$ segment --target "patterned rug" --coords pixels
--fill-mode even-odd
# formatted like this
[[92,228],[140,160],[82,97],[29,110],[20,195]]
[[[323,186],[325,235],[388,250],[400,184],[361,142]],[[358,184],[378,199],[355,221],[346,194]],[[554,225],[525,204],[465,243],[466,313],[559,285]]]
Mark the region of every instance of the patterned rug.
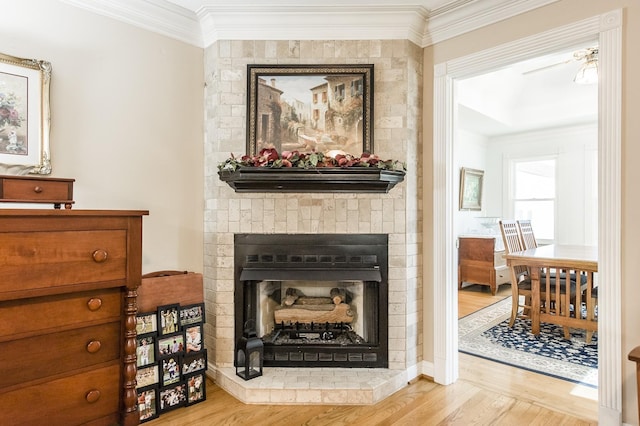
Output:
[[591,344],[585,344],[585,332],[571,328],[571,340],[564,340],[562,327],[546,323],[541,323],[541,332],[538,337],[531,334],[530,320],[517,319],[513,329],[508,326],[511,309],[511,298],[509,297],[479,311],[459,319],[459,351],[465,353],[524,369],[596,388],[598,380],[597,333],[594,333]]

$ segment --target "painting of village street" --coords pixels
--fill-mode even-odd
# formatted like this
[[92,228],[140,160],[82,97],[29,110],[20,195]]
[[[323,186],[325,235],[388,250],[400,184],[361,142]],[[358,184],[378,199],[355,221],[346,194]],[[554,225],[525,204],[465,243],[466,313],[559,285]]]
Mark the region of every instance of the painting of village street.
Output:
[[371,130],[369,124],[371,108],[368,96],[370,89],[370,74],[366,72],[360,73],[335,72],[320,74],[307,73],[299,74],[265,73],[255,76],[255,99],[251,102],[254,111],[249,111],[249,134],[248,153],[254,154],[264,148],[275,148],[278,152],[297,151],[301,153],[320,152],[326,153],[337,149],[355,155],[371,150],[370,134]]

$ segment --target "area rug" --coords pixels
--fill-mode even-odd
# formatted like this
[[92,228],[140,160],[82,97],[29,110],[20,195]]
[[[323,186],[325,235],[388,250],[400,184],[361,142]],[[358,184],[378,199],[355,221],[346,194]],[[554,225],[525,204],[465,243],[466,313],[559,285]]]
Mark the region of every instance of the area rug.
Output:
[[591,343],[586,345],[584,331],[571,329],[571,340],[564,340],[562,327],[546,323],[541,323],[541,333],[537,336],[532,335],[530,320],[524,319],[517,319],[512,329],[508,326],[511,310],[511,298],[509,297],[459,320],[459,351],[465,353],[520,368],[596,388],[598,380],[597,333],[594,333]]

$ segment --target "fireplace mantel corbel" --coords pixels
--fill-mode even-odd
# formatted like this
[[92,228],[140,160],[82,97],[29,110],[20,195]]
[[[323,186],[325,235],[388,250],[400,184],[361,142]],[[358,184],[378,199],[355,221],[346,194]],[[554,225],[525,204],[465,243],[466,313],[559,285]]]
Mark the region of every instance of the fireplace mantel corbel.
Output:
[[404,180],[405,172],[398,170],[389,170],[366,167],[336,168],[331,167],[306,169],[300,168],[277,168],[241,167],[233,171],[223,169],[218,172],[220,179],[226,183],[237,192],[316,192],[379,193],[386,193],[396,185]]

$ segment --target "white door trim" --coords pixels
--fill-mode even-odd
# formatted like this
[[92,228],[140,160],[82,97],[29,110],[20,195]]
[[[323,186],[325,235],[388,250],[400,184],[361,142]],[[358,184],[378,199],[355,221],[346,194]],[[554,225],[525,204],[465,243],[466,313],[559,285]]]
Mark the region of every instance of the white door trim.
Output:
[[622,52],[622,10],[613,11],[463,57],[434,65],[433,162],[433,276],[434,289],[433,302],[434,326],[434,379],[437,383],[450,384],[458,379],[457,286],[454,279],[455,239],[453,232],[453,217],[457,191],[453,185],[454,177],[452,144],[454,131],[454,99],[453,86],[455,79],[473,76],[526,59],[595,39],[599,39],[598,162],[599,281],[605,284],[599,294],[599,423],[604,424],[620,424],[622,407],[621,280],[621,116]]

